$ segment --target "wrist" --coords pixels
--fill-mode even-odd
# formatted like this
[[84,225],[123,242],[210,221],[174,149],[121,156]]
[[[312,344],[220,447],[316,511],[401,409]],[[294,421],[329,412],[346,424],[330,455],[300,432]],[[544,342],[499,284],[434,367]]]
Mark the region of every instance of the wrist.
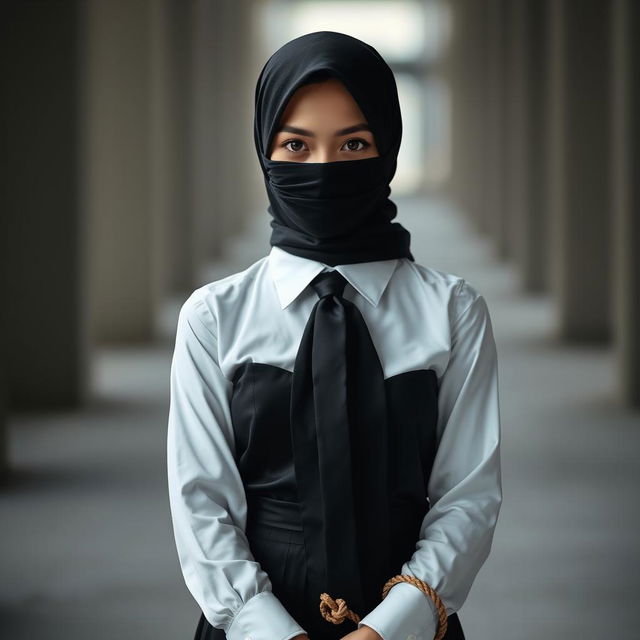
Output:
[[374,629],[366,624],[362,624],[360,627],[360,630],[362,633],[363,640],[384,640],[380,634]]

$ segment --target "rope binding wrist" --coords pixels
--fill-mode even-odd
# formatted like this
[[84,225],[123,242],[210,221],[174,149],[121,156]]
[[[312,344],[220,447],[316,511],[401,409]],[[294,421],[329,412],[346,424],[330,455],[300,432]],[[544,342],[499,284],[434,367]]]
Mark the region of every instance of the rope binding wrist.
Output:
[[445,606],[436,591],[429,584],[411,575],[404,574],[395,576],[389,580],[385,584],[383,588],[383,600],[391,587],[400,582],[409,582],[418,588],[428,597],[433,601],[436,606],[438,613],[438,629],[436,634],[434,640],[441,640],[445,634],[447,630],[448,619]]
[[[386,597],[391,587],[400,582],[409,582],[418,588],[428,597],[432,599],[438,611],[438,618],[439,620],[438,629],[434,640],[441,640],[447,631],[447,615],[445,606],[436,591],[425,582],[411,575],[405,574],[401,574],[393,577],[386,582],[382,591],[382,600]],[[335,624],[339,624],[348,618],[357,624],[361,619],[359,615],[348,608],[344,599],[339,598],[335,600],[325,592],[320,595],[320,612],[324,619]]]

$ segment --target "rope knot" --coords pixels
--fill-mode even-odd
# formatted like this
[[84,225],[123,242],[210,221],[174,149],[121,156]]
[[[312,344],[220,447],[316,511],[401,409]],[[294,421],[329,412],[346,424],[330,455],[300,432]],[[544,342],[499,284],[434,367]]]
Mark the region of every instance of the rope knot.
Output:
[[351,620],[357,624],[360,620],[360,617],[348,608],[344,599],[338,598],[335,601],[328,593],[322,593],[320,596],[320,611],[324,619],[335,624],[340,624],[347,618]]

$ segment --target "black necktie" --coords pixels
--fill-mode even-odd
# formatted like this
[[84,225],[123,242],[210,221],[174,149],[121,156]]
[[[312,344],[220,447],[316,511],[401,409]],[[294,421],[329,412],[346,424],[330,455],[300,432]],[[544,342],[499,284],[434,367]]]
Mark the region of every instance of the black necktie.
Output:
[[[334,599],[343,598],[350,609],[363,617],[380,602],[383,584],[389,579],[389,535],[388,430],[383,369],[362,314],[356,305],[342,296],[346,282],[338,270],[320,273],[310,284],[319,296],[306,324],[294,365],[291,404],[291,432],[295,471],[304,530],[309,593],[320,603],[320,594],[325,591]],[[342,636],[350,630],[340,624]],[[324,626],[331,627],[332,623],[322,620]]]

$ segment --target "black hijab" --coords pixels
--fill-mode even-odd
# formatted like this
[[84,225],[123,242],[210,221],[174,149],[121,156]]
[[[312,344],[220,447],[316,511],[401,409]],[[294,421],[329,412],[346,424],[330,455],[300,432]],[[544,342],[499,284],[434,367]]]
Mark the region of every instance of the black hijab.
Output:
[[[255,95],[254,139],[267,190],[272,231],[270,243],[295,255],[320,261],[331,266],[404,257],[414,260],[410,250],[410,232],[397,222],[391,222],[397,213],[396,204],[389,199],[391,181],[395,173],[402,132],[402,123],[395,79],[389,66],[373,47],[354,37],[333,31],[317,31],[291,40],[275,52],[267,61],[258,78]],[[269,158],[272,142],[289,99],[297,89],[317,77],[319,73],[337,77],[345,86],[358,104],[372,130],[380,156],[355,160],[314,163],[275,161]]]

